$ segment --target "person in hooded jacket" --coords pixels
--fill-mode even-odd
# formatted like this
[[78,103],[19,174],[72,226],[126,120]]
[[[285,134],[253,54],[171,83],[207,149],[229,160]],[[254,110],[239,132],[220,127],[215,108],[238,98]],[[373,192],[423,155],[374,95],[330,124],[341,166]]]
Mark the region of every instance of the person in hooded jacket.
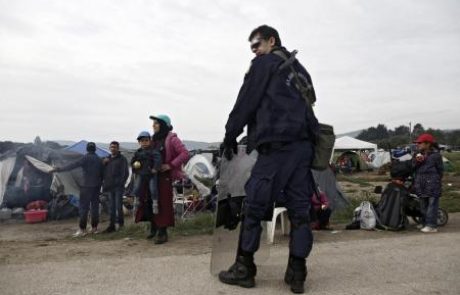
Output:
[[151,219],[151,226],[150,233],[147,238],[154,239],[154,244],[162,244],[168,241],[167,228],[175,225],[175,221],[173,203],[173,181],[185,178],[181,168],[189,160],[189,153],[185,146],[179,138],[176,133],[172,132],[173,127],[171,123],[171,119],[166,115],[162,114],[149,117],[153,120],[153,125],[152,148],[157,150],[161,153],[162,163],[158,176],[159,206],[159,213],[154,215]]
[[433,136],[428,133],[423,133],[414,141],[417,145],[417,153],[414,159],[415,173],[414,185],[416,194],[421,198],[421,210],[423,215],[422,220],[422,226],[421,231],[424,233],[432,233],[437,232],[437,219],[439,204],[439,199],[441,196],[442,188],[443,166],[442,156],[437,148],[437,144]]

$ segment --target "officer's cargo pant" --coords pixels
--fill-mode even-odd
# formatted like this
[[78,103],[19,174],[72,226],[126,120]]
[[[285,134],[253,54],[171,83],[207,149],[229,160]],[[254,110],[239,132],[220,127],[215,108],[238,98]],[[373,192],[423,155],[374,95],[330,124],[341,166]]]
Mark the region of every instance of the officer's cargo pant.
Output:
[[245,201],[243,226],[240,236],[239,248],[246,252],[253,253],[258,250],[262,228],[260,222],[271,218],[273,211],[273,205],[275,201],[288,209],[288,215],[291,223],[290,238],[290,255],[301,257],[307,257],[311,251],[313,240],[313,236],[309,226],[310,216],[311,197],[313,193],[311,169],[311,164],[313,156],[313,145],[307,141],[300,141],[287,144],[277,149],[260,154],[245,187],[247,196]]

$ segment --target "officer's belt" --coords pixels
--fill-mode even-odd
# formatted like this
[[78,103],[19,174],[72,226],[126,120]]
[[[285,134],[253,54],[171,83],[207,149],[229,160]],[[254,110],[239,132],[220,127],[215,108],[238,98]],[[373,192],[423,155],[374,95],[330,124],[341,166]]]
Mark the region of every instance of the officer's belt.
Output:
[[278,150],[287,145],[291,143],[292,142],[271,142],[267,143],[264,143],[260,145],[257,147],[257,151],[261,154],[268,154],[274,151]]

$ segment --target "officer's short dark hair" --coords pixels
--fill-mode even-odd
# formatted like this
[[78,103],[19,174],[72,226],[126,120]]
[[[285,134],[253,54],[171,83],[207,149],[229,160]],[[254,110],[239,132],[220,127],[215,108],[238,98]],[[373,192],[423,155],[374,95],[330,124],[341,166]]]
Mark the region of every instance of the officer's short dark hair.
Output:
[[119,147],[119,142],[117,141],[114,141],[110,142],[110,145],[114,145],[118,147]]
[[261,25],[253,30],[250,35],[248,39],[250,42],[258,33],[262,39],[267,40],[271,37],[274,37],[275,41],[275,46],[281,47],[281,41],[278,33],[277,30],[267,25]]

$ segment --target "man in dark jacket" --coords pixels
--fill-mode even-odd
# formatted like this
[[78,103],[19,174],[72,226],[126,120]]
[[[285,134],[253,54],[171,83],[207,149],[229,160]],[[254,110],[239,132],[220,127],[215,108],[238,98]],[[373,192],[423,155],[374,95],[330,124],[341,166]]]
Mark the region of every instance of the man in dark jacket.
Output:
[[79,230],[74,235],[74,237],[86,236],[87,232],[86,230],[88,213],[91,206],[91,227],[92,225],[91,233],[97,233],[97,228],[99,221],[99,197],[103,176],[103,166],[102,161],[96,154],[96,146],[94,142],[88,142],[86,149],[88,153],[78,160],[62,167],[56,167],[50,172],[55,172],[68,171],[80,167],[83,169],[83,183],[80,188],[79,213]]
[[311,198],[313,192],[312,177],[310,169],[314,154],[313,140],[318,126],[317,120],[299,89],[298,82],[309,88],[308,97],[313,103],[316,99],[310,76],[303,66],[295,59],[291,67],[281,67],[291,55],[283,46],[277,31],[269,26],[264,25],[255,29],[250,35],[251,49],[256,55],[245,77],[236,102],[228,118],[223,146],[225,157],[230,160],[237,147],[236,139],[243,131],[244,126],[248,125],[248,149],[257,149],[259,155],[245,188],[247,196],[245,201],[244,212],[236,261],[228,270],[220,272],[219,279],[224,283],[253,288],[255,281],[256,267],[253,260],[254,253],[258,250],[262,228],[260,222],[264,220],[271,220],[274,203],[277,202],[287,207],[291,225],[289,248],[290,252],[288,265],[285,276],[285,281],[294,293],[303,293],[306,276],[306,259],[312,248],[313,236],[309,227]]
[[109,157],[103,159],[104,167],[104,176],[103,187],[104,191],[108,193],[109,197],[110,217],[110,224],[104,232],[107,233],[114,232],[116,229],[115,225],[118,221],[119,228],[123,227],[124,223],[122,197],[123,199],[124,187],[129,175],[128,164],[127,160],[119,151],[119,143],[116,141],[112,141],[109,147],[111,154]]

